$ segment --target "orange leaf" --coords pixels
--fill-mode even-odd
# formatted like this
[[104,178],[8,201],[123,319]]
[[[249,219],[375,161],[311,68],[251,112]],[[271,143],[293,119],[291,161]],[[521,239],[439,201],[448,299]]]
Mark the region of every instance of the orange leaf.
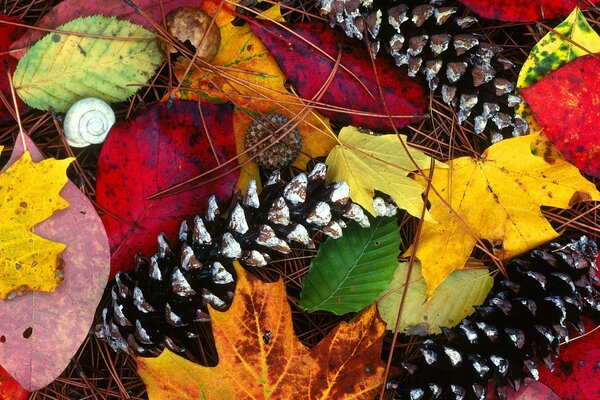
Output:
[[210,311],[214,337],[219,357],[219,364],[215,367],[203,367],[166,350],[157,358],[138,358],[138,372],[146,384],[150,400],[166,400],[205,399],[209,400],[242,399],[304,400],[313,399],[372,399],[382,383],[385,365],[380,360],[381,349],[385,326],[377,314],[375,306],[371,306],[349,323],[341,323],[314,348],[308,350],[295,336],[284,284],[282,280],[272,284],[266,284],[245,271],[239,264],[235,263],[238,279],[235,297],[230,309],[226,312]]

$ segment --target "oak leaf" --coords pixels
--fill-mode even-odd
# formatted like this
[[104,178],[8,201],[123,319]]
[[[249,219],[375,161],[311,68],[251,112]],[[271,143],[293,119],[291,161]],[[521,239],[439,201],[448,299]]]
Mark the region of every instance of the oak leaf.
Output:
[[[346,181],[350,188],[350,197],[356,202],[375,215],[372,203],[375,189],[392,196],[398,206],[416,217],[420,217],[424,204],[421,196],[424,190],[424,185],[407,177],[411,172],[420,168],[425,169],[431,167],[431,159],[420,151],[406,144],[406,135],[375,135],[361,132],[356,127],[345,127],[340,132],[338,138],[340,144],[333,148],[326,160],[327,168],[327,180],[331,182]],[[432,221],[431,217],[427,211],[424,219]]]
[[307,400],[312,399],[372,399],[382,383],[385,366],[380,360],[380,356],[385,326],[378,316],[374,306],[369,307],[353,321],[341,323],[312,349],[308,349],[296,338],[292,324],[291,311],[282,279],[272,284],[265,284],[245,271],[239,264],[235,263],[238,278],[236,292],[230,309],[224,313],[210,309],[213,332],[220,363],[215,367],[206,367],[193,363],[166,350],[157,358],[137,358],[138,372],[146,384],[150,400],[165,400],[204,399],[208,400],[247,399]]
[[[421,262],[423,275],[427,283],[428,298],[438,286],[451,272],[464,266],[478,239],[488,240],[495,256],[502,260],[506,260],[560,236],[541,213],[540,206],[568,208],[578,201],[600,200],[600,194],[592,183],[583,178],[577,169],[562,158],[549,163],[543,158],[532,155],[530,149],[531,135],[501,141],[491,146],[478,158],[462,157],[448,162],[449,169],[435,168],[432,179],[432,192],[428,199],[431,203],[430,213],[439,224],[424,222],[416,255]],[[416,180],[424,184],[424,179],[417,175]],[[406,254],[410,254],[415,248],[411,247]],[[429,171],[423,171],[426,177]]]
[[43,238],[34,233],[34,226],[48,218],[56,211],[66,208],[70,204],[58,194],[67,182],[66,170],[73,158],[63,160],[49,159],[39,162],[33,162],[29,152],[25,152],[22,157],[0,175],[0,226],[2,230],[0,237],[0,299],[12,298],[28,291],[41,291],[52,292],[62,281],[60,272],[62,268],[60,256],[66,246]]

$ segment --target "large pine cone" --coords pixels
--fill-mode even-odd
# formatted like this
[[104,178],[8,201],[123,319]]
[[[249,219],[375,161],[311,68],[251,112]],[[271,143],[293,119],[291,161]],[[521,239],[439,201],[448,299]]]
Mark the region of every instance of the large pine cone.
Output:
[[408,75],[413,77],[420,73],[425,77],[431,90],[441,94],[442,100],[457,109],[458,121],[462,124],[468,117],[473,119],[475,133],[488,133],[494,143],[503,137],[518,136],[528,133],[528,126],[524,119],[514,113],[514,107],[524,100],[514,92],[515,86],[510,71],[514,66],[512,62],[500,55],[501,48],[487,42],[485,36],[466,30],[478,21],[474,16],[464,16],[464,8],[444,6],[445,0],[416,1],[406,0],[319,0],[321,14],[329,15],[332,25],[341,26],[348,36],[366,40],[375,56],[382,45],[395,60],[397,65],[408,69]]
[[311,235],[317,231],[334,238],[341,237],[344,220],[353,220],[366,227],[369,221],[362,208],[349,199],[349,188],[345,182],[325,185],[326,164],[317,164],[309,175],[303,174],[297,175],[288,183],[282,181],[277,171],[272,174],[259,196],[254,181],[249,184],[245,197],[236,196],[227,218],[221,218],[214,197],[210,198],[205,218],[196,217],[191,225],[185,220],[181,225],[178,245],[172,250],[163,234],[158,236],[158,252],[148,260],[142,255],[136,256],[136,267],[133,274],[118,273],[112,288],[112,305],[103,310],[103,323],[95,329],[98,336],[105,339],[115,351],[119,350],[143,356],[158,356],[165,346],[175,352],[184,353],[186,338],[194,337],[191,327],[195,321],[209,321],[207,305],[220,310],[228,308],[233,295],[235,280],[232,262],[237,259],[244,265],[250,267],[261,267],[278,254],[288,254],[292,245],[314,247]]
[[419,346],[416,359],[405,360],[401,365],[409,374],[408,378],[400,382],[390,382],[388,386],[397,387],[395,399],[486,399],[488,380],[493,379],[500,399],[506,398],[506,387],[509,383],[518,390],[526,376],[538,379],[537,361],[542,361],[548,368],[553,369],[553,358],[559,355],[559,341],[569,339],[568,328],[573,328],[580,334],[585,333],[581,318],[583,311],[600,311],[600,304],[595,299],[597,292],[593,284],[598,282],[596,260],[598,249],[595,243],[583,236],[579,241],[572,241],[567,244],[553,243],[508,263],[507,268],[510,279],[499,279],[482,307],[477,307],[476,315],[462,321],[457,327],[443,330],[443,335],[433,340],[426,340]]

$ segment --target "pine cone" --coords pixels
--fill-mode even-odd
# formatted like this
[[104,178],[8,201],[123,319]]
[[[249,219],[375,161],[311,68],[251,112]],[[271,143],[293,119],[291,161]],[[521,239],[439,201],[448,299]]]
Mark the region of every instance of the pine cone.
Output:
[[194,337],[191,327],[194,321],[208,322],[207,304],[220,311],[230,306],[235,284],[232,262],[237,259],[245,266],[262,267],[276,255],[289,253],[292,245],[314,247],[311,234],[319,231],[333,238],[341,237],[345,219],[355,220],[362,226],[369,226],[369,221],[362,208],[349,200],[349,186],[344,182],[325,185],[326,164],[317,164],[309,175],[303,174],[297,175],[288,183],[282,181],[278,170],[272,174],[260,195],[257,194],[256,182],[249,182],[246,197],[236,196],[227,219],[221,217],[214,197],[210,197],[205,218],[195,217],[191,229],[186,220],[181,225],[178,246],[172,251],[164,235],[158,235],[158,252],[148,260],[142,254],[136,257],[136,268],[134,274],[118,273],[111,291],[112,305],[103,310],[103,323],[96,327],[96,335],[105,339],[115,351],[119,350],[145,356],[158,356],[164,347],[178,353],[185,352],[185,339]]
[[485,36],[464,31],[478,21],[472,16],[462,17],[458,7],[444,6],[445,0],[430,0],[428,5],[424,1],[344,0],[319,0],[321,15],[329,15],[331,24],[341,26],[348,36],[367,40],[374,57],[378,53],[382,43],[386,50],[395,60],[398,66],[406,66],[409,76],[415,77],[419,72],[425,77],[431,90],[441,94],[443,102],[457,108],[458,122],[462,124],[468,118],[472,118],[476,134],[487,132],[494,142],[506,137],[522,135],[528,133],[528,126],[524,119],[514,113],[514,107],[524,100],[514,92],[515,84],[510,77],[510,70],[514,67],[513,63],[500,55],[501,48],[486,42]]
[[497,393],[501,399],[506,398],[506,387],[509,383],[518,390],[526,376],[538,379],[537,361],[541,360],[549,369],[553,370],[553,358],[559,355],[559,344],[560,340],[569,341],[568,327],[573,327],[580,335],[585,332],[580,318],[583,311],[600,311],[600,304],[594,299],[597,293],[593,284],[598,282],[596,260],[598,249],[595,243],[583,236],[579,241],[573,241],[565,245],[554,243],[509,262],[506,268],[511,278],[498,280],[485,302],[472,317],[464,320],[455,328],[445,329],[437,340],[427,339],[419,346],[416,359],[401,363],[409,374],[407,381],[388,383],[389,387],[397,386],[395,399],[485,399],[489,378],[495,382]]

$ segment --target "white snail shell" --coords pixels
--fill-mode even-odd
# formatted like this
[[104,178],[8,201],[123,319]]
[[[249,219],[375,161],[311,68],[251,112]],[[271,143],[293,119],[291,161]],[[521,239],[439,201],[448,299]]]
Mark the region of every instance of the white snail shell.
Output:
[[69,145],[73,147],[85,147],[94,144],[102,143],[105,139],[110,129],[115,122],[115,115],[109,104],[98,98],[90,97],[79,100],[70,107],[65,117],[63,128],[65,137]]

